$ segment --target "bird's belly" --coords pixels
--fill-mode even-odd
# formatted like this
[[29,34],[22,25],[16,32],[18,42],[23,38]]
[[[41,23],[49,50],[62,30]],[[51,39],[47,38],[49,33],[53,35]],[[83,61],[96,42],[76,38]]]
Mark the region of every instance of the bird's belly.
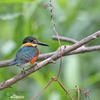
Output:
[[30,64],[34,64],[34,63],[39,55],[39,49],[31,46],[25,46],[21,48],[20,48],[16,55],[16,60],[17,64],[24,64],[29,62]]

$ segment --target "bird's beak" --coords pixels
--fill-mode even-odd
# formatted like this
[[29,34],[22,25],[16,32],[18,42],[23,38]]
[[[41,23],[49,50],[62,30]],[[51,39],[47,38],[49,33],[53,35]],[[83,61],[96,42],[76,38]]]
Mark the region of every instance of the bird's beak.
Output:
[[37,43],[39,45],[48,46],[48,44],[40,42],[39,40]]

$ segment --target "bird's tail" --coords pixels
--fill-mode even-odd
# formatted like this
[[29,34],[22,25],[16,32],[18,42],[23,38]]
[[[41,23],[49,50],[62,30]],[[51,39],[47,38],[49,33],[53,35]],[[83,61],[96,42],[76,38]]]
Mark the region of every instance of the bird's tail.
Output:
[[11,66],[17,64],[16,58],[14,61],[8,64],[8,66]]

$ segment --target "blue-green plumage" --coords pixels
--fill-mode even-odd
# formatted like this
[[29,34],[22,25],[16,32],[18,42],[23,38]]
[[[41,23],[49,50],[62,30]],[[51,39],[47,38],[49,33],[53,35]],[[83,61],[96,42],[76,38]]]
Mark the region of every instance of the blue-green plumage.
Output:
[[29,36],[25,38],[22,43],[22,46],[18,51],[16,55],[15,60],[11,63],[7,65],[12,65],[16,64],[17,65],[21,65],[27,63],[31,62],[30,63],[30,64],[34,64],[34,63],[39,55],[39,48],[38,50],[37,45],[38,45],[48,46],[48,44],[43,43],[39,41],[34,37],[30,36]]
[[19,65],[27,63],[34,57],[37,56],[38,52],[37,48],[36,48],[32,46],[23,46],[25,47],[21,47],[18,51],[16,55],[15,61],[9,64],[10,65],[14,65],[15,64]]

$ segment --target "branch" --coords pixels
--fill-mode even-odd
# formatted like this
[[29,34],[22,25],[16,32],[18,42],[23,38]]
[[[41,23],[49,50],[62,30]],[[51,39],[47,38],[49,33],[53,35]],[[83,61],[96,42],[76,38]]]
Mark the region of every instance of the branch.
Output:
[[[60,52],[58,49],[52,56],[48,58],[34,66],[34,65],[30,68],[26,70],[25,69],[25,73],[21,73],[15,76],[10,79],[5,81],[0,84],[0,90],[4,89],[5,88],[11,87],[11,85],[24,78],[30,74],[34,72],[47,65],[51,63],[53,63],[51,62],[60,58]],[[72,50],[74,50],[91,41],[92,40],[97,39],[95,38],[100,36],[100,31],[97,32],[87,37],[76,43],[71,46],[67,47],[69,48],[65,47],[62,49],[62,54],[63,56],[67,54],[72,51],[75,52]]]
[[[63,37],[64,36],[59,36],[59,39],[66,42],[77,43],[78,41],[71,38]],[[57,40],[57,36],[53,36],[52,39]]]

